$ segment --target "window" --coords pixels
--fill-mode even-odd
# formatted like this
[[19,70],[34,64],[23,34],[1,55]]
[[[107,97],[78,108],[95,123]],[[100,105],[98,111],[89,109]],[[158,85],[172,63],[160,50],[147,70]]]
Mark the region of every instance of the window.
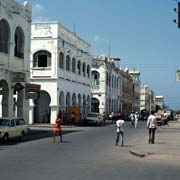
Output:
[[77,65],[78,73],[80,76],[81,74],[81,62],[79,60]]
[[17,27],[15,33],[14,39],[15,43],[14,56],[15,56],[19,58],[24,58],[24,36],[23,31],[21,27]]
[[51,65],[51,55],[48,51],[42,50],[37,52],[33,55],[33,67],[50,67]]
[[10,33],[9,26],[5,20],[1,20],[0,23],[0,52],[2,52],[8,54],[9,52],[9,41],[10,37],[9,39]]
[[59,67],[63,69],[64,67],[64,54],[61,52],[59,55]]
[[76,73],[76,61],[74,57],[72,60],[72,72]]
[[87,75],[89,79],[90,77],[90,67],[91,66],[87,65]]
[[85,67],[86,69],[86,65],[87,64],[83,63],[82,72],[83,72],[83,76],[87,75],[86,74]]
[[15,125],[15,124],[14,120],[11,120],[10,127],[14,127]]
[[17,119],[16,122],[17,127],[19,125],[25,125],[25,123],[24,119]]
[[70,56],[68,54],[66,57],[66,70],[69,71],[70,71]]
[[99,85],[99,82],[100,76],[99,72],[95,71],[92,71],[92,84],[95,85]]

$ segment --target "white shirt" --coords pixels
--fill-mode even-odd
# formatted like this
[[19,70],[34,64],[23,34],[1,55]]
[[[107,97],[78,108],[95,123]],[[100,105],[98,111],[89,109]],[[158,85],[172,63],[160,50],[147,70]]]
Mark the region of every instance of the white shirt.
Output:
[[156,128],[157,124],[156,120],[156,116],[152,115],[151,114],[148,118],[147,123],[147,127],[150,128]]
[[116,121],[117,128],[117,132],[120,132],[120,130],[123,131],[122,126],[123,123],[124,125],[124,120],[120,119]]

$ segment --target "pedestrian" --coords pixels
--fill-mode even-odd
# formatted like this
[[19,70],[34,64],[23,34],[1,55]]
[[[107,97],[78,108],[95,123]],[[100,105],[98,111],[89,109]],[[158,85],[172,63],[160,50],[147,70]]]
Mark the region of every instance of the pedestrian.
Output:
[[51,142],[55,143],[56,132],[57,133],[59,133],[60,138],[60,142],[62,142],[62,134],[61,121],[61,115],[58,115],[56,119],[54,128],[53,133],[53,141]]
[[139,117],[138,112],[135,112],[134,117],[134,127],[137,128],[138,120]]
[[156,116],[154,115],[154,111],[151,111],[151,115],[149,115],[147,122],[147,127],[149,130],[149,141],[148,142],[152,144],[154,144],[155,140],[155,132],[157,128]]
[[121,145],[123,148],[124,144],[124,131],[122,127],[123,123],[124,125],[124,121],[122,118],[121,120],[122,116],[120,116],[120,120],[119,118],[116,122],[117,129],[116,132],[117,132],[116,143],[116,147],[118,145],[119,139],[120,134],[121,136]]
[[169,126],[168,119],[169,121],[169,115],[165,110],[164,115],[164,124],[168,126]]
[[112,112],[110,112],[109,117],[109,118],[112,122]]
[[131,127],[134,127],[135,123],[135,115],[133,111],[132,111],[129,116],[129,117],[131,121]]

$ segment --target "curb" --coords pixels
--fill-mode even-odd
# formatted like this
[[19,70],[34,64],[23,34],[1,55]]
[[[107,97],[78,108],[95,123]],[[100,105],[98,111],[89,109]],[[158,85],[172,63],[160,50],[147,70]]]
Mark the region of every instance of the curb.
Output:
[[149,154],[145,153],[138,153],[132,150],[129,150],[129,151],[131,154],[136,156],[139,157],[143,158]]

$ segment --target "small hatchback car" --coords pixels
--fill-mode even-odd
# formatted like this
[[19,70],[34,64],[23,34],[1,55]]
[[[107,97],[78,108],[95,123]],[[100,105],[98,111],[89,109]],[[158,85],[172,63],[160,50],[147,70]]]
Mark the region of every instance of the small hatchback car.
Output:
[[23,118],[0,118],[0,139],[4,141],[2,142],[7,142],[9,139],[14,138],[19,138],[20,141],[24,135],[28,132],[28,126]]

